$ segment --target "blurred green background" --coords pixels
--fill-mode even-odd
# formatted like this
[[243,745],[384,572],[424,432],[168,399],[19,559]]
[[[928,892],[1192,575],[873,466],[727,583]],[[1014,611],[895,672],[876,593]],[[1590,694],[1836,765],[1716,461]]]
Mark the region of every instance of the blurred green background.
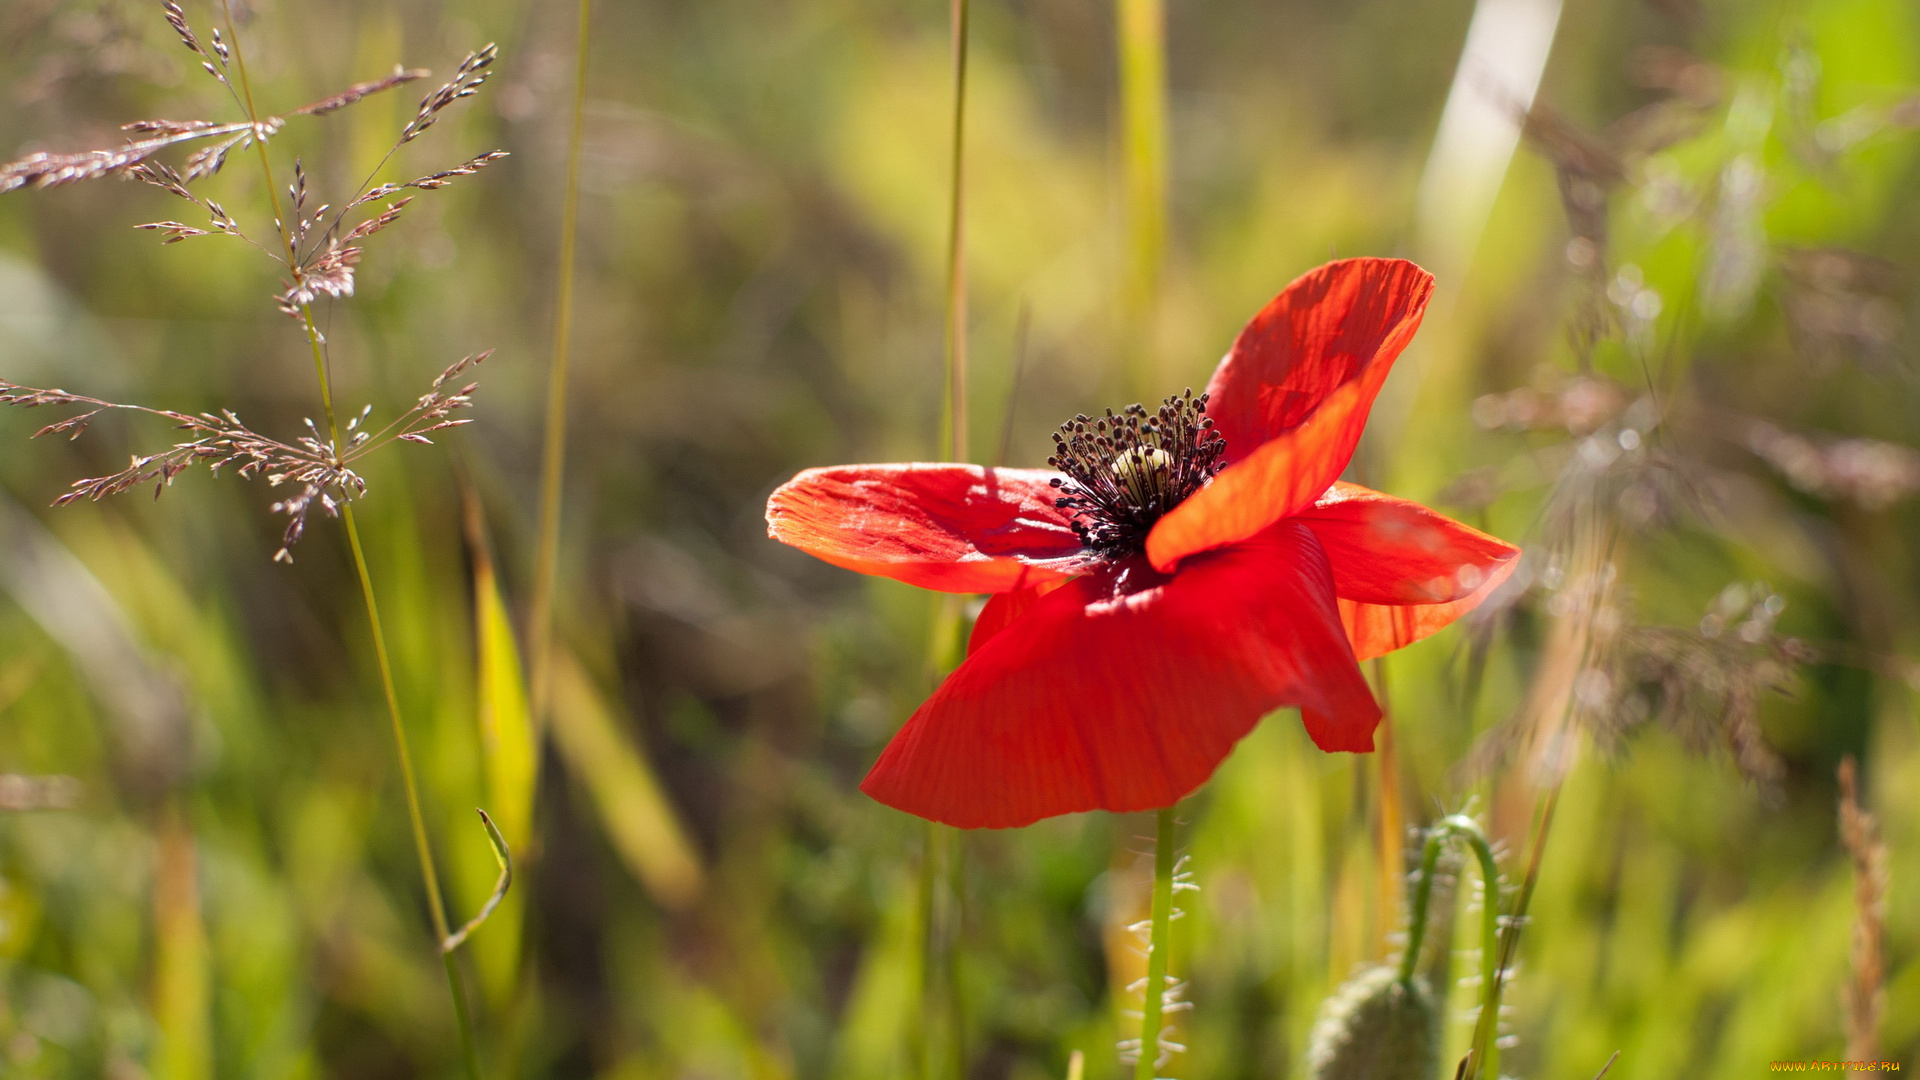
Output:
[[[1837,834],[1835,767],[1854,754],[1889,849],[1880,1057],[1920,1068],[1920,734],[1914,718],[1920,398],[1920,10],[1904,0],[1489,0],[1464,63],[1474,0],[1186,0],[1168,5],[1165,251],[1127,195],[1114,9],[1095,0],[974,0],[968,124],[972,457],[1037,466],[1060,419],[1201,384],[1242,323],[1292,277],[1333,256],[1405,255],[1440,276],[1435,308],[1382,399],[1353,475],[1527,546],[1521,585],[1492,609],[1375,667],[1393,724],[1393,757],[1323,756],[1286,712],[1262,725],[1181,812],[1198,883],[1173,952],[1190,1000],[1175,1077],[1296,1077],[1321,998],[1395,945],[1402,828],[1463,807],[1486,815],[1517,881],[1538,796],[1560,791],[1505,1018],[1511,1075],[1586,1080],[1618,1049],[1613,1077],[1751,1077],[1776,1059],[1842,1056],[1857,877]],[[487,898],[495,865],[471,806],[499,817],[523,864],[509,901],[462,956],[492,1077],[881,1079],[922,1075],[922,825],[857,794],[864,768],[933,682],[935,598],[831,568],[765,539],[764,496],[800,467],[939,457],[950,79],[947,7],[854,0],[628,0],[594,12],[586,125],[573,427],[559,604],[564,664],[551,726],[529,738],[512,631],[528,595],[576,25],[571,4],[259,0],[239,23],[264,109],[280,112],[406,62],[448,73],[468,50],[498,40],[500,76],[382,174],[401,180],[500,146],[515,156],[415,205],[369,252],[354,299],[323,308],[343,405],[397,413],[457,356],[491,347],[472,428],[372,459],[361,516],[455,921]],[[26,1077],[439,1077],[459,1074],[452,1015],[435,961],[358,591],[336,522],[318,520],[284,567],[266,485],[188,474],[163,497],[44,510],[68,483],[166,443],[161,424],[105,417],[80,441],[27,440],[50,415],[0,414],[0,773],[0,898],[0,1075]],[[218,236],[164,248],[130,226],[181,212],[151,187],[109,182],[0,196],[0,379],[179,409],[234,408],[259,430],[291,434],[317,407],[310,361],[266,259]],[[952,842],[955,1053],[936,1074],[1015,1078],[1115,1075],[1143,821],[1095,813]],[[9,0],[0,11],[0,146],[20,152],[115,146],[125,120],[235,116],[148,2]],[[323,201],[352,190],[413,112],[413,86],[286,129],[272,149],[302,159]],[[237,160],[204,190],[265,233],[259,172]],[[1464,1046],[1470,991],[1450,997],[1448,1045]]]

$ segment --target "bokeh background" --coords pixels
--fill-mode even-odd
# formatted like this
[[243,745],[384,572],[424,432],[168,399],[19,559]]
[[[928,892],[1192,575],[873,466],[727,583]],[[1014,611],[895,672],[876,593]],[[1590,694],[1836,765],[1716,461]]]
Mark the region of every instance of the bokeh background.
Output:
[[[1852,754],[1890,866],[1877,1056],[1920,1068],[1920,735],[1914,714],[1920,405],[1920,12],[1907,0],[1478,0],[1442,0],[1177,0],[1166,7],[1166,142],[1157,164],[1124,139],[1115,10],[1097,0],[974,0],[968,123],[972,458],[1036,466],[1061,419],[1201,384],[1239,326],[1290,278],[1333,256],[1405,255],[1440,276],[1428,322],[1381,400],[1353,478],[1432,504],[1528,548],[1518,584],[1482,614],[1371,669],[1391,710],[1392,755],[1323,756],[1284,711],[1251,735],[1181,813],[1196,881],[1173,961],[1190,983],[1176,1077],[1298,1077],[1318,1003],[1360,965],[1392,955],[1408,827],[1461,808],[1484,815],[1520,881],[1538,806],[1557,792],[1505,1020],[1512,1076],[1585,1080],[1619,1049],[1614,1077],[1751,1077],[1777,1059],[1840,1057],[1847,1045],[1861,876],[1838,831],[1836,767]],[[528,597],[576,27],[572,4],[257,0],[239,22],[264,109],[281,111],[407,62],[447,73],[470,48],[500,42],[500,76],[388,168],[400,180],[499,146],[514,157],[416,205],[368,254],[354,299],[323,308],[342,402],[398,412],[452,359],[489,347],[473,427],[372,459],[361,517],[455,920],[479,907],[496,872],[474,805],[499,817],[522,863],[510,898],[461,956],[492,1077],[1020,1078],[1115,1075],[1145,822],[1095,813],[1010,832],[942,836],[857,794],[862,771],[932,683],[946,647],[936,598],[819,564],[764,537],[765,494],[807,465],[940,456],[951,45],[946,5],[846,0],[627,0],[593,13],[572,425],[559,610],[565,652],[551,724],[528,723],[513,634]],[[443,1077],[460,1071],[356,584],[336,522],[317,521],[286,566],[264,484],[184,475],[164,497],[45,509],[69,483],[169,439],[158,423],[105,417],[80,441],[28,440],[48,414],[0,414],[0,773],[0,1013],[0,1072],[11,1077]],[[178,409],[234,408],[258,429],[291,434],[318,406],[304,340],[272,306],[272,264],[220,236],[164,247],[130,226],[180,212],[151,187],[104,182],[0,196],[0,378]],[[0,11],[0,144],[8,153],[115,146],[128,119],[234,115],[149,2],[10,0]],[[415,106],[412,87],[288,129],[272,145],[333,199],[371,169]],[[260,174],[236,163],[205,190],[265,232]],[[926,909],[941,911],[951,966],[924,963]],[[1465,1045],[1470,989],[1450,996],[1448,1045]],[[936,904],[921,897],[927,845],[945,849]],[[1165,174],[1163,218],[1126,178]],[[1438,951],[1442,986],[1476,966]]]

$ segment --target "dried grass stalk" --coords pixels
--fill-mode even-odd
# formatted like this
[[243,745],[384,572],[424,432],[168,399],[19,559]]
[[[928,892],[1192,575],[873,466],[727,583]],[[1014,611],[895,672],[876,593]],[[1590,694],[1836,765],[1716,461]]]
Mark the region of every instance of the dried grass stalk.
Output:
[[398,143],[403,145],[413,140],[436,123],[441,112],[456,101],[474,95],[491,75],[491,66],[497,57],[497,47],[491,42],[479,51],[472,53],[461,63],[453,79],[422,99],[416,114],[403,131]]
[[172,221],[162,221],[135,225],[136,229],[147,231],[160,231],[164,233],[163,244],[172,244],[191,237],[208,235],[210,231]]
[[[140,120],[123,125],[123,130],[146,137],[117,148],[69,153],[36,153],[0,166],[0,193],[26,187],[50,187],[117,175],[156,186],[208,210],[213,227],[204,228],[173,220],[146,223],[135,227],[161,233],[165,245],[214,232],[248,238],[219,205],[196,197],[189,185],[220,172],[233,153],[267,141],[285,127],[285,116],[269,116],[240,122],[158,119]],[[397,200],[377,215],[354,226],[343,240],[337,236],[347,212],[407,189],[438,190],[509,155],[497,149],[402,184],[384,184],[358,192],[320,228],[332,207],[325,204],[308,213],[308,176],[298,159],[288,191],[293,211],[284,226],[287,254],[266,253],[287,267],[292,277],[274,298],[278,307],[294,318],[319,297],[351,297],[362,249],[354,244],[391,226],[409,200]],[[491,75],[498,49],[491,44],[465,57],[452,80],[425,97],[388,156],[432,126],[447,107],[476,93]],[[287,114],[319,117],[343,109],[369,96],[428,76],[427,70],[396,66],[390,75],[360,83]],[[179,4],[167,0],[164,14],[180,38],[222,82],[229,52],[216,32],[210,53],[190,27]],[[151,158],[159,151],[182,142],[214,140],[192,152],[179,171]]]
[[499,149],[481,154],[458,166],[407,182],[404,187],[426,190],[434,190],[447,186],[453,178],[468,176],[472,175],[496,161],[509,156],[508,152]]
[[229,466],[244,479],[264,478],[270,486],[297,485],[299,492],[272,505],[272,510],[290,518],[276,561],[291,561],[290,549],[303,536],[308,512],[316,503],[330,516],[338,515],[339,505],[363,497],[368,486],[354,467],[363,457],[397,441],[431,444],[431,433],[471,422],[451,415],[470,406],[475,382],[450,391],[448,382],[485,360],[491,352],[464,357],[445,369],[412,407],[377,432],[365,428],[371,405],[348,424],[343,441],[337,444],[307,420],[308,434],[288,443],[252,431],[233,411],[193,414],[111,402],[57,389],[38,389],[0,380],[0,404],[29,408],[57,405],[81,405],[89,408],[40,429],[33,437],[60,434],[77,439],[102,411],[129,410],[166,419],[189,435],[163,452],[132,458],[128,467],[112,474],[76,481],[55,502],[56,507],[81,500],[96,501],[153,482],[156,499],[179,475],[195,465],[204,465],[215,475]]
[[88,151],[68,154],[36,153],[0,167],[0,193],[26,187],[47,188],[120,174],[143,161],[160,147],[135,142],[118,150]]
[[1879,1023],[1885,1004],[1885,958],[1884,947],[1887,887],[1889,883],[1888,849],[1880,836],[1877,817],[1863,808],[1858,794],[1856,760],[1850,755],[1843,759],[1837,771],[1840,789],[1839,814],[1840,833],[1854,869],[1856,918],[1851,953],[1852,978],[1843,986],[1842,996],[1848,1037],[1846,1058],[1854,1062],[1878,1059],[1877,1038]]
[[177,0],[165,0],[163,7],[165,17],[186,47],[200,58],[202,68],[210,75],[223,84],[229,84],[225,72],[229,59],[228,50],[217,29],[213,34],[213,49],[211,53],[203,46],[187,22],[184,12]]
[[338,93],[294,110],[290,115],[321,116],[349,106],[369,96],[428,76],[430,72],[426,69],[408,69],[396,64],[393,73],[379,79],[357,83]]
[[[249,143],[252,138],[268,138],[284,124],[279,118],[270,118],[257,124],[172,121],[141,121],[129,126],[129,130],[141,130],[143,125],[159,125],[154,137],[130,142],[119,148],[66,153],[39,152],[0,166],[0,193],[27,187],[46,188],[116,175],[127,176],[159,151],[182,142],[224,136],[231,137],[190,157],[185,181],[217,171],[218,164],[207,165],[214,157],[222,161],[233,148]],[[173,181],[180,182],[179,174],[172,174]]]
[[348,204],[349,210],[390,196],[404,189],[435,190],[446,187],[455,178],[473,175],[494,162],[509,156],[509,152],[502,150],[492,150],[477,156],[458,166],[399,184],[387,183],[371,189]]

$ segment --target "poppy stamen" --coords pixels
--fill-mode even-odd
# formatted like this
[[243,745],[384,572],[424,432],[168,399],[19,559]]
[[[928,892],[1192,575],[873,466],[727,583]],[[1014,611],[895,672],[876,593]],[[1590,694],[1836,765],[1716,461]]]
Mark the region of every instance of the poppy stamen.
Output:
[[1118,416],[1110,408],[1101,418],[1078,415],[1055,432],[1056,453],[1047,463],[1068,475],[1051,483],[1064,494],[1055,500],[1057,507],[1075,511],[1074,529],[1087,549],[1112,559],[1140,552],[1155,522],[1201,487],[1222,468],[1226,441],[1205,413],[1208,394],[1194,395],[1190,388],[1182,395],[1171,396],[1152,414],[1141,404],[1128,405]]

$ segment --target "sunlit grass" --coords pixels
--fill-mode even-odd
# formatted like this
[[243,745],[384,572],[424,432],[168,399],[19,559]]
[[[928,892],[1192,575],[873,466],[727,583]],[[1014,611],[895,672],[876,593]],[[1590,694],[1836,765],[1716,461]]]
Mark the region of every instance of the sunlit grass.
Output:
[[[467,947],[487,1076],[895,1078],[915,1074],[923,952],[916,916],[922,828],[856,793],[864,769],[927,690],[928,606],[913,590],[812,564],[764,539],[764,493],[801,466],[939,455],[951,77],[947,13],[844,1],[782,9],[724,0],[699,6],[605,5],[596,17],[582,169],[571,432],[552,723],[540,726],[520,693],[538,545],[539,453],[575,32],[572,7],[349,5],[327,16],[266,4],[243,28],[263,91],[302,102],[409,56],[502,41],[498,100],[435,131],[454,158],[498,143],[516,154],[400,229],[352,303],[317,311],[347,399],[397,413],[419,392],[411,356],[450,358],[497,344],[477,425],[449,440],[472,502],[446,459],[372,463],[360,520],[455,921],[487,899],[496,865],[471,807],[486,806],[527,861],[507,904]],[[1628,146],[1605,207],[1609,330],[1587,356],[1593,374],[1668,411],[1642,444],[1673,453],[1704,498],[1618,541],[1620,618],[1693,632],[1728,584],[1764,582],[1787,600],[1776,628],[1816,652],[1757,719],[1785,770],[1772,787],[1743,778],[1723,750],[1655,728],[1576,742],[1507,998],[1510,1076],[1587,1080],[1619,1049],[1612,1076],[1749,1077],[1773,1060],[1840,1056],[1854,911],[1852,872],[1836,837],[1834,768],[1854,753],[1892,854],[1882,1057],[1920,1068],[1920,908],[1902,901],[1920,857],[1920,740],[1913,721],[1913,492],[1869,506],[1836,474],[1790,476],[1751,449],[1750,417],[1830,447],[1845,438],[1913,447],[1916,23],[1902,0],[1842,0],[1789,7],[1708,3],[1693,24],[1644,7],[1570,4],[1539,100],[1583,134],[1671,95],[1647,83],[1648,47],[1687,47],[1723,80],[1672,146]],[[163,498],[43,510],[72,478],[121,468],[142,434],[105,426],[75,444],[26,440],[51,416],[0,412],[0,774],[75,779],[73,808],[0,811],[0,1073],[25,1077],[456,1076],[459,1066],[351,559],[319,526],[282,568],[268,491],[186,476]],[[1109,6],[974,4],[967,141],[971,450],[982,461],[998,446],[1023,308],[1031,329],[1008,465],[1040,465],[1053,422],[1107,402],[1146,347],[1155,383],[1201,381],[1249,309],[1329,255],[1417,253],[1415,190],[1460,43],[1387,1],[1168,9],[1165,227],[1149,338],[1135,296],[1116,16]],[[1286,711],[1266,720],[1180,813],[1200,891],[1174,930],[1186,1080],[1298,1076],[1320,1002],[1361,965],[1387,961],[1401,917],[1382,866],[1378,760],[1319,754]],[[196,409],[226,402],[279,431],[316,412],[304,341],[264,302],[271,276],[133,231],[165,196],[110,184],[0,195],[0,378]],[[1485,233],[1404,363],[1423,372],[1366,480],[1455,514],[1549,557],[1543,518],[1588,432],[1554,422],[1477,424],[1475,399],[1530,386],[1555,401],[1583,360],[1569,325],[1592,298],[1571,266],[1553,143],[1536,140],[1509,171]],[[1113,1046],[1130,1035],[1105,936],[1129,890],[1124,847],[1153,823],[1088,815],[968,837],[954,984],[972,1076],[1057,1079],[1080,1050],[1087,1080],[1123,1076]],[[1559,619],[1542,591],[1495,628],[1457,627],[1386,662],[1407,823],[1465,810],[1490,824],[1518,881],[1537,791],[1520,751],[1477,773],[1461,762],[1527,702]],[[109,145],[121,119],[190,114],[212,99],[146,3],[8,12],[6,151]],[[92,577],[148,681],[183,703],[167,754],[149,754],[100,669],[101,638],[72,633],[34,599],[42,543]],[[1444,1040],[1448,1070],[1469,1042],[1477,909],[1453,907]],[[370,99],[324,135],[357,182],[413,103]],[[1764,196],[1738,219],[1727,170],[1748,153]],[[261,185],[238,158],[209,190],[233,209]],[[1758,235],[1758,263],[1706,283]]]

